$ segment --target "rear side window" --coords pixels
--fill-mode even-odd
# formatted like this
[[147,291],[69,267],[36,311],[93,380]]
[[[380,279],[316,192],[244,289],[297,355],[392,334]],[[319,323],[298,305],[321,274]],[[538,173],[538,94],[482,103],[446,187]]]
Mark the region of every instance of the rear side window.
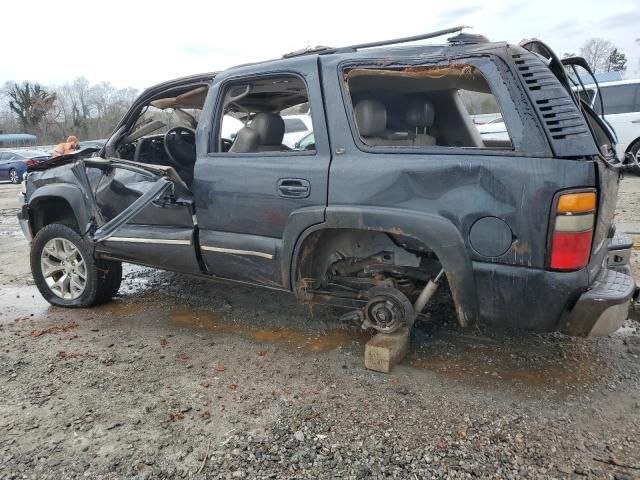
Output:
[[[618,85],[614,86],[601,86],[601,91],[604,107],[605,115],[637,112],[640,111],[640,85]],[[599,110],[599,104],[595,106]]]
[[315,144],[310,148],[302,150],[295,143],[308,132],[313,132],[307,85],[301,77],[291,74],[236,80],[225,87],[220,121],[217,150],[221,153],[238,154],[250,154],[271,152],[286,155],[306,154],[315,150]]
[[357,67],[344,70],[344,77],[353,107],[353,115],[358,135],[364,144],[374,147],[432,147],[488,149],[512,149],[512,142],[498,102],[486,80],[478,68],[468,64],[455,64],[446,66],[424,66],[397,68]]

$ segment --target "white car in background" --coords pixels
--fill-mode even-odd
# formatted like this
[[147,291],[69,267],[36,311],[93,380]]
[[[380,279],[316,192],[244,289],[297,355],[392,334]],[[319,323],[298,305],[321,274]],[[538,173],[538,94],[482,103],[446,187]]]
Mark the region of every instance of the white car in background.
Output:
[[[615,131],[618,140],[616,149],[621,160],[627,153],[631,153],[640,160],[640,79],[607,82],[599,84],[604,110],[605,119]],[[581,92],[581,97],[588,102],[597,113],[601,115],[601,103],[595,85],[585,85],[586,93]]]
[[500,116],[488,122],[476,125],[483,141],[496,142],[510,142],[510,138],[504,122],[501,116]]
[[312,123],[310,115],[306,114],[297,114],[293,115],[282,115],[285,125],[285,133],[282,143],[290,148],[295,148],[296,143],[310,132],[312,131]]

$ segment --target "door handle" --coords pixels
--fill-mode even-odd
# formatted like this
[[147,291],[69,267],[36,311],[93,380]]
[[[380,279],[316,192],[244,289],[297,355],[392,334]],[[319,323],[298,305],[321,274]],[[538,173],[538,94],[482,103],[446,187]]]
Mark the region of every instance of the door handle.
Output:
[[307,198],[310,194],[310,184],[308,180],[295,178],[286,178],[282,179],[279,179],[277,184],[279,195],[285,198]]
[[634,120],[633,119],[631,123],[638,124],[636,123],[640,123],[640,118]]

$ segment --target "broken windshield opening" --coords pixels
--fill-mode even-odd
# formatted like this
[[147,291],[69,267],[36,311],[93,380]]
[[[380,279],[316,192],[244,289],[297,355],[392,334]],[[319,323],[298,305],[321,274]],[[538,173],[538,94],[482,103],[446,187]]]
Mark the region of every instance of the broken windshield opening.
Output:
[[116,148],[116,158],[145,164],[172,167],[188,186],[192,181],[196,157],[195,134],[208,90],[208,86],[198,85],[190,85],[168,91],[157,95],[141,107],[137,116],[128,131],[123,134]]

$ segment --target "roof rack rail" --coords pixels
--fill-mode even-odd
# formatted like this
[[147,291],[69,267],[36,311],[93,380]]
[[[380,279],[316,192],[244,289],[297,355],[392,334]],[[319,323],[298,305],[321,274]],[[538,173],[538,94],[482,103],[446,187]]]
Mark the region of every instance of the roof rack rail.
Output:
[[282,58],[287,58],[315,54],[321,55],[344,52],[355,51],[362,49],[393,45],[428,39],[459,32],[468,27],[464,25],[459,26],[432,32],[418,35],[393,39],[371,42],[336,48],[324,46],[320,46],[299,50],[285,54]]

